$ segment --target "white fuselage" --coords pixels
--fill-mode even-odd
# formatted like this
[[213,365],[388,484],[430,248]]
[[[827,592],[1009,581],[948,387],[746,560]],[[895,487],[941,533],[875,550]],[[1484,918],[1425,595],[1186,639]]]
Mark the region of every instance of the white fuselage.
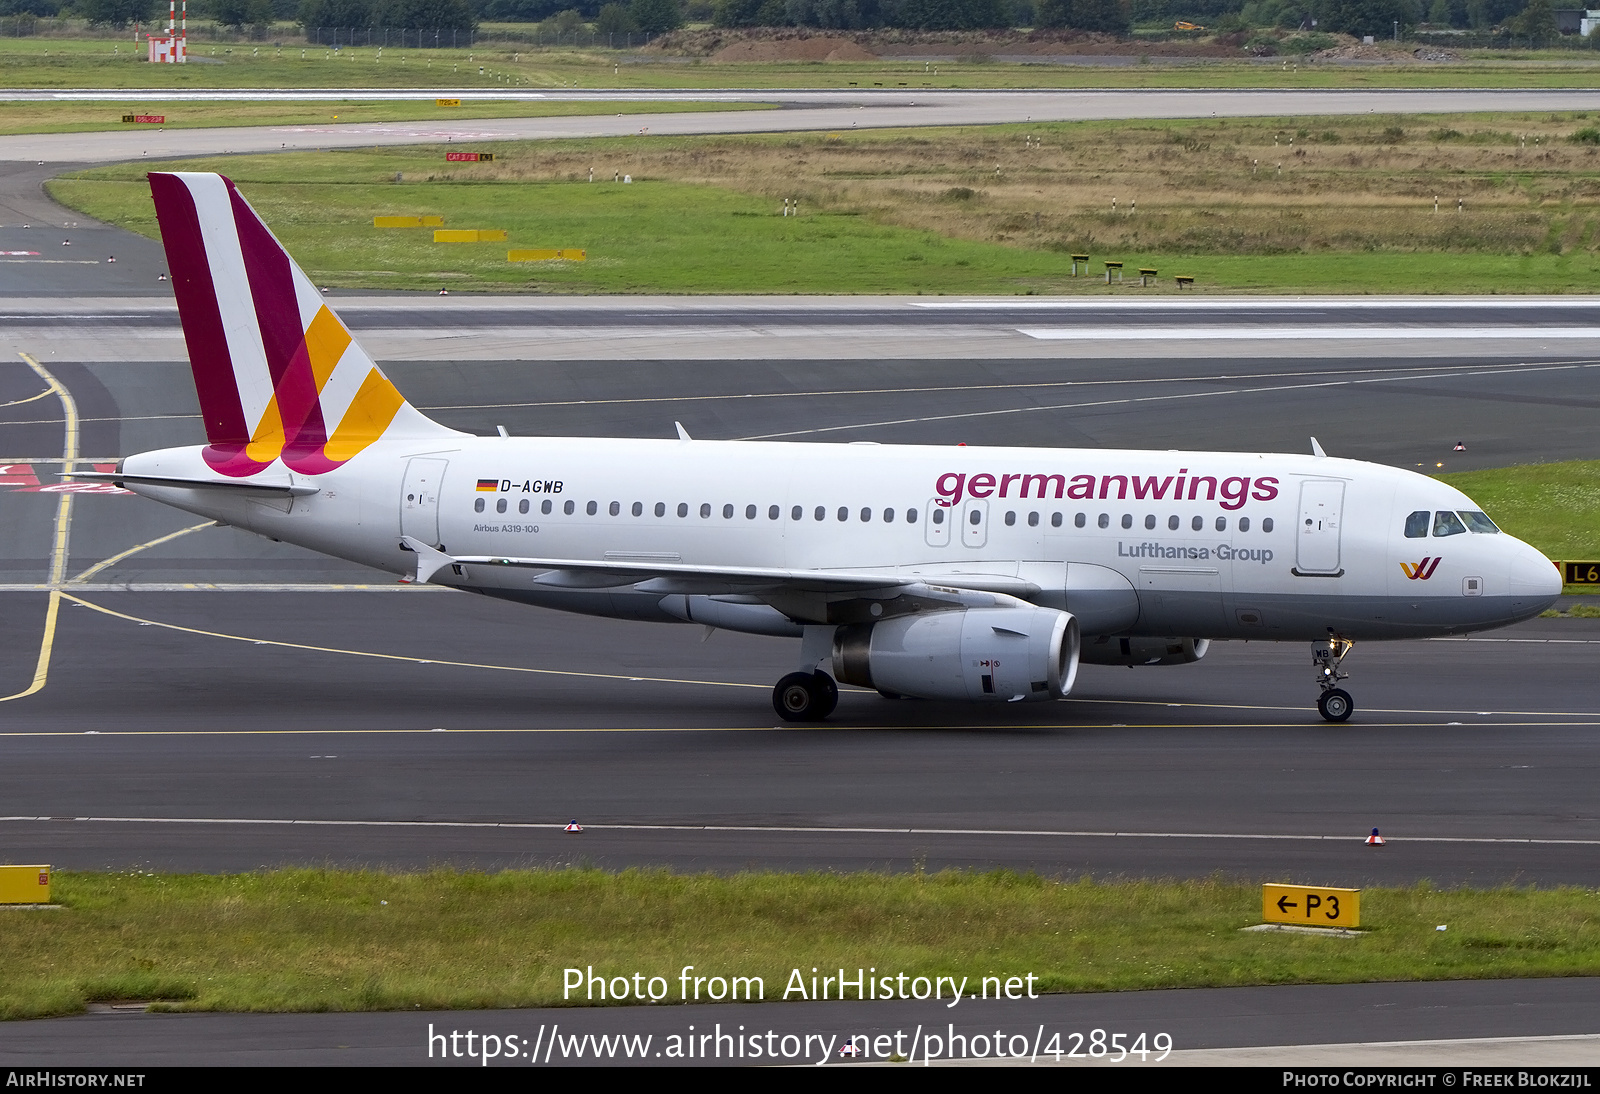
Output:
[[[334,471],[312,477],[265,472],[260,479],[316,486],[315,494],[257,499],[222,490],[127,483],[143,495],[277,539],[403,575],[415,571],[416,555],[401,545],[402,535],[466,556],[919,574],[929,581],[972,574],[1012,580],[1028,601],[1073,612],[1086,634],[1288,639],[1421,637],[1500,626],[1539,613],[1561,591],[1558,572],[1539,552],[1509,535],[1471,532],[1407,537],[1408,514],[1477,510],[1466,495],[1433,479],[1385,466],[1328,457],[1262,454],[562,438],[462,437],[382,440]],[[591,614],[670,621],[690,620],[763,633],[798,633],[798,622],[841,622],[802,604],[782,612],[739,595],[678,595],[650,582],[551,584],[536,571],[476,565],[442,573],[433,580],[473,591]],[[126,474],[212,478],[196,448],[143,453],[123,462]]]

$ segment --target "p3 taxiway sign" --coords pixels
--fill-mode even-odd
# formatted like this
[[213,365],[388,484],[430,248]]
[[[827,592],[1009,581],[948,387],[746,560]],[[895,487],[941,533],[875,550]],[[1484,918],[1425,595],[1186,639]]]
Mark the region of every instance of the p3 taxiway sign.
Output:
[[1361,889],[1265,884],[1263,888],[1262,911],[1264,922],[1308,926],[1353,928],[1359,926]]

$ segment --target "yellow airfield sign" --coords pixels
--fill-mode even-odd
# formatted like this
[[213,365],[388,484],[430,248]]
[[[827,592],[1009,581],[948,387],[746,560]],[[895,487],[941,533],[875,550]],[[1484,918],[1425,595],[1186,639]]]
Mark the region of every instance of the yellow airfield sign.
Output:
[[1262,912],[1265,922],[1330,928],[1334,927],[1353,928],[1359,926],[1361,890],[1329,887],[1265,884],[1263,888]]

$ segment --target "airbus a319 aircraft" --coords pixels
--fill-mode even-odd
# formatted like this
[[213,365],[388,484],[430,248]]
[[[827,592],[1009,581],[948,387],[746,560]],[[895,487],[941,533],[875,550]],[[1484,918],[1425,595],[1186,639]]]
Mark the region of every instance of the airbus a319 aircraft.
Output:
[[209,443],[129,455],[103,479],[179,509],[415,580],[564,611],[799,638],[796,669],[775,684],[773,706],[785,720],[822,720],[836,707],[839,681],[898,697],[1001,702],[1058,700],[1071,693],[1079,664],[1168,665],[1198,661],[1219,638],[1311,642],[1322,717],[1341,722],[1354,710],[1340,664],[1353,641],[1462,634],[1534,617],[1560,593],[1559,572],[1539,551],[1503,532],[1461,491],[1402,469],[1314,455],[703,441],[678,428],[677,440],[477,437],[439,425],[412,407],[372,361],[228,178],[211,173],[150,174],[149,178]]

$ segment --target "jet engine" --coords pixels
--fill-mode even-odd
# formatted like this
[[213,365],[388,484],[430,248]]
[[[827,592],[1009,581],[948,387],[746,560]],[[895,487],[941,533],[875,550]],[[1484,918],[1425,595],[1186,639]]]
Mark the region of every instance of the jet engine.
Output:
[[1083,663],[1100,665],[1135,666],[1185,664],[1197,662],[1205,656],[1210,644],[1210,639],[1146,637],[1123,638],[1102,637],[1083,644],[1080,656]]
[[1074,685],[1081,639],[1077,620],[1068,612],[1033,606],[939,611],[841,627],[836,631],[832,659],[835,677],[842,682],[874,688],[887,695],[951,700],[1040,701],[1064,698]]

